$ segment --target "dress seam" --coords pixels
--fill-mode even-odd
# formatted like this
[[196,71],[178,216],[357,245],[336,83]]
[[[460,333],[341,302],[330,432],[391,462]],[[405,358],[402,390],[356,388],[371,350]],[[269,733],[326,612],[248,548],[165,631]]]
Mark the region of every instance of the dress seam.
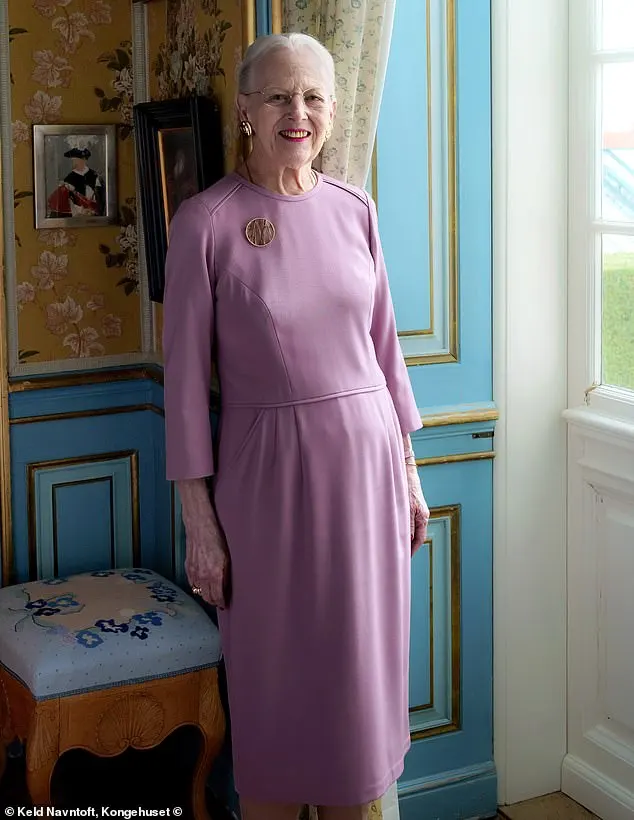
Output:
[[371,332],[374,311],[376,300],[376,291],[378,283],[376,265],[376,257],[373,248],[373,232],[372,215],[369,195],[366,191],[365,196],[365,204],[367,209],[368,225],[368,247],[372,261],[373,283],[368,316],[368,327]]
[[287,365],[284,356],[282,348],[275,323],[269,307],[259,294],[250,287],[239,277],[230,271],[226,273],[238,282],[255,297],[257,298],[264,308],[269,319],[275,336],[278,347],[279,355],[283,365],[287,381],[288,388],[291,394],[293,393],[293,389]]
[[379,384],[371,385],[339,391],[332,393],[309,397],[301,399],[291,399],[287,401],[278,402],[238,401],[225,401],[222,406],[230,407],[267,408],[272,409],[314,403],[367,393],[380,391],[387,388],[386,381]]
[[235,183],[228,191],[226,191],[222,197],[210,207],[210,204],[205,200],[204,191],[199,195],[195,197],[194,201],[205,209],[212,221],[216,211],[220,209],[229,199],[238,194],[240,187],[239,183]]

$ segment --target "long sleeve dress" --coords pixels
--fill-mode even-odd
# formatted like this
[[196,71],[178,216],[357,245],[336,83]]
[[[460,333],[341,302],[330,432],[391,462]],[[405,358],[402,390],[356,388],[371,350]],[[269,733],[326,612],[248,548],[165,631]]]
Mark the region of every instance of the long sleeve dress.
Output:
[[[408,686],[410,603],[410,524],[402,435],[420,429],[421,423],[398,340],[374,204],[364,191],[319,174],[314,189],[298,196],[281,195],[255,185],[234,173],[182,204],[171,225],[164,303],[164,368],[167,478],[175,480],[212,476],[213,500],[230,551],[232,594],[230,606],[218,614],[227,674],[235,781],[240,796],[251,800],[332,805],[360,804],[380,797],[400,775],[409,745]],[[216,356],[222,398],[217,450],[212,444],[209,408],[211,357]],[[252,245],[245,230],[252,219],[269,219],[275,235],[268,245]],[[271,240],[270,227],[260,235]]]

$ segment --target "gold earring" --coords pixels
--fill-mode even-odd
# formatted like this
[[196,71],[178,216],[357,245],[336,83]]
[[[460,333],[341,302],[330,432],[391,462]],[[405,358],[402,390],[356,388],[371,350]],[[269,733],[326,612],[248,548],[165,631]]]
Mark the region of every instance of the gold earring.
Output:
[[246,120],[241,120],[239,126],[241,132],[243,136],[247,137],[251,137],[253,134],[253,129],[250,123]]

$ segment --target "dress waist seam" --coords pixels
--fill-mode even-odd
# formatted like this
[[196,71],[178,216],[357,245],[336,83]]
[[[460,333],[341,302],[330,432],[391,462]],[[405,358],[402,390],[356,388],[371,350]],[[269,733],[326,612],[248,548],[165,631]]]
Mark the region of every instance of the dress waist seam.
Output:
[[382,391],[387,387],[385,382],[381,384],[362,387],[301,399],[294,399],[282,402],[269,402],[247,401],[243,402],[225,401],[222,402],[222,407],[267,408],[272,409],[313,403],[360,394]]

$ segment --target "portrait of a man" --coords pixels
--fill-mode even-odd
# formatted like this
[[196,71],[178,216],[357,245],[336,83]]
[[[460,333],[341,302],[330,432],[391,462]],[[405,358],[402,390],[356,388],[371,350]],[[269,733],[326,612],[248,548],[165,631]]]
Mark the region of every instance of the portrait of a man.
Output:
[[88,227],[116,222],[118,217],[116,182],[116,127],[111,126],[34,125],[34,160],[36,229],[70,226],[76,227]]
[[87,148],[79,148],[75,147],[63,153],[64,157],[69,159],[73,167],[49,197],[47,214],[48,218],[63,218],[79,216],[105,216],[106,204],[106,196],[105,181],[102,175],[88,164],[92,152]]

